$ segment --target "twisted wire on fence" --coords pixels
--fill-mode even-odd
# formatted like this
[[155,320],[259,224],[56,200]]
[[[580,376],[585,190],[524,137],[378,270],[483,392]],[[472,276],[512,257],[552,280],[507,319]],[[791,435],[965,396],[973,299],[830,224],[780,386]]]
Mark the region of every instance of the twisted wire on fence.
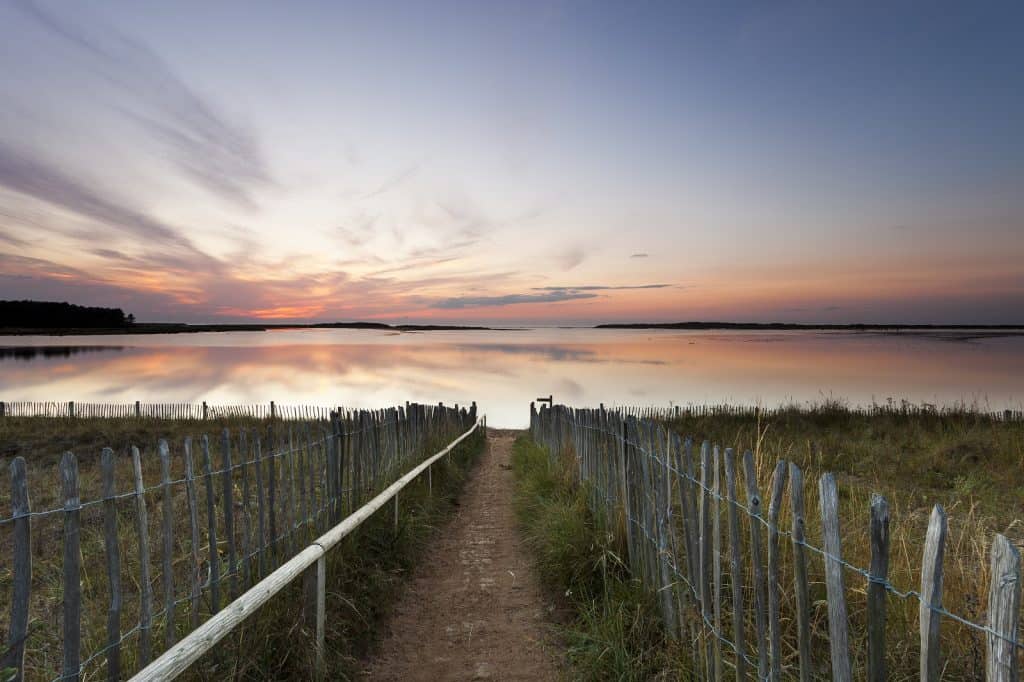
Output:
[[[220,448],[221,466],[213,469],[210,439],[203,438],[198,474],[192,470],[191,438],[184,439],[185,478],[169,477],[170,448],[163,439],[158,447],[163,475],[159,482],[145,487],[140,474],[140,453],[133,447],[136,487],[128,492],[112,492],[114,455],[108,448],[103,455],[104,494],[94,499],[78,499],[78,465],[75,456],[67,452],[61,461],[60,474],[74,476],[74,497],[65,497],[63,505],[40,510],[29,509],[27,463],[21,456],[11,460],[12,516],[0,519],[0,528],[11,528],[15,541],[10,555],[0,557],[0,569],[11,559],[12,613],[5,650],[0,650],[0,668],[14,668],[17,681],[24,676],[26,649],[32,656],[34,672],[39,673],[38,654],[30,645],[41,633],[29,626],[32,565],[31,527],[48,518],[64,518],[64,542],[80,543],[80,512],[102,507],[105,520],[114,514],[113,539],[107,527],[107,569],[118,575],[130,567],[110,551],[127,540],[117,537],[116,518],[126,513],[116,507],[119,502],[135,500],[136,537],[139,565],[144,578],[135,594],[139,618],[130,628],[109,631],[102,647],[81,651],[67,638],[68,614],[65,610],[65,667],[53,680],[78,680],[95,662],[106,659],[111,680],[116,676],[122,644],[142,635],[139,661],[144,665],[150,657],[149,632],[162,626],[167,641],[173,641],[185,619],[198,624],[200,602],[206,603],[211,616],[221,607],[224,595],[234,597],[289,556],[305,533],[318,533],[357,509],[366,495],[391,481],[409,462],[423,456],[431,442],[464,431],[466,425],[476,421],[475,403],[469,409],[407,403],[404,407],[369,411],[331,410],[327,420],[293,423],[283,430],[273,421],[267,424],[267,453],[262,450],[258,429],[223,430]],[[168,543],[152,564],[162,569],[164,592],[163,607],[153,613],[153,588],[161,579],[149,573],[148,524],[159,528],[162,511],[165,537],[167,529],[184,528],[185,536],[177,545],[189,548],[183,558],[167,555]],[[80,578],[68,576],[65,558],[64,597],[71,588],[74,600],[105,599],[104,593],[89,589],[82,599]],[[188,488],[187,516],[174,521],[172,489]],[[82,610],[77,611],[72,626],[82,632]],[[183,559],[188,570],[172,568]],[[231,449],[243,456],[232,462]],[[157,514],[146,514],[147,503]],[[179,499],[178,513],[186,509]],[[131,536],[130,523],[123,529]],[[188,539],[190,519],[193,536]]]
[[[642,546],[633,539],[626,539],[631,568],[658,593],[672,592],[679,580],[694,603],[697,620],[713,639],[728,647],[763,679],[777,679],[781,670],[794,670],[793,666],[767,669],[760,648],[766,646],[765,633],[758,631],[758,660],[751,658],[740,645],[725,636],[718,625],[710,619],[699,586],[689,574],[698,562],[707,562],[706,556],[690,557],[695,539],[704,542],[703,532],[697,537],[687,537],[687,524],[704,523],[704,516],[688,520],[685,494],[699,494],[715,500],[717,512],[720,502],[730,506],[774,536],[787,538],[793,544],[814,553],[877,586],[896,598],[916,601],[921,609],[952,620],[987,637],[989,655],[988,679],[1016,679],[1017,656],[1024,648],[1017,631],[1018,613],[998,629],[965,618],[924,597],[918,590],[900,588],[883,576],[849,562],[841,556],[799,538],[732,495],[726,496],[706,483],[703,461],[701,479],[673,464],[668,448],[673,447],[678,462],[680,437],[640,414],[656,419],[672,418],[678,413],[674,409],[636,408],[625,411],[575,409],[563,406],[542,406],[539,412],[531,408],[530,432],[536,441],[546,446],[552,459],[572,451],[579,480],[590,483],[593,511],[614,517],[620,513],[630,532],[642,537]],[[996,609],[1019,603],[1020,577],[1019,555],[1012,549],[1011,565],[1006,574],[992,576],[990,599],[996,599]],[[662,608],[662,617],[670,632],[682,626],[683,612],[681,605],[678,612]],[[687,556],[680,569],[673,520],[681,522]],[[692,462],[692,440],[687,438],[682,445],[687,463]],[[673,576],[670,582],[652,567],[659,562]],[[672,501],[673,477],[680,490],[678,510]],[[938,658],[937,639],[934,650],[922,648],[922,656]],[[647,445],[628,433],[645,434],[653,447]],[[638,456],[658,466],[635,465]],[[832,656],[849,656],[832,644]],[[1017,591],[1017,602],[1009,598],[1005,588]],[[1001,542],[1012,548],[1002,536],[997,536],[992,551]],[[756,545],[754,562],[760,562],[760,545]],[[697,578],[709,568],[701,564]],[[713,558],[716,563],[725,555],[718,553]],[[716,445],[715,464],[717,477],[718,449]],[[663,494],[657,490],[659,486],[668,486]],[[641,499],[631,501],[629,491]],[[659,472],[664,472],[666,479],[659,479]],[[830,590],[829,600],[836,598]]]

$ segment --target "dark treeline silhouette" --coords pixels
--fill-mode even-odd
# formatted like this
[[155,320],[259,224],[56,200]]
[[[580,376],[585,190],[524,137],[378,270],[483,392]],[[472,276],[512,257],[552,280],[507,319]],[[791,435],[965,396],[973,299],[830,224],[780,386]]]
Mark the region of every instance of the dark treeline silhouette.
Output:
[[134,323],[134,316],[125,314],[121,308],[88,307],[62,302],[25,301],[0,301],[0,327],[42,329],[73,328],[118,328],[127,327]]

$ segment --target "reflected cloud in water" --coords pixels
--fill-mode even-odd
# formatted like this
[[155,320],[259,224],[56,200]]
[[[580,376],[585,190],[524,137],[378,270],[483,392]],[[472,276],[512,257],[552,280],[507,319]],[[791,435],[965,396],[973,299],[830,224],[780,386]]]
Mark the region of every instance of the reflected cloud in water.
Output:
[[581,405],[637,403],[656,404],[813,401],[832,396],[863,404],[892,397],[937,403],[976,401],[997,408],[1020,405],[1024,383],[1024,338],[987,339],[967,344],[937,343],[924,338],[808,333],[743,334],[544,329],[525,331],[387,335],[331,331],[290,332],[281,334],[223,334],[182,337],[117,338],[119,346],[38,345],[16,346],[15,339],[0,348],[0,397],[6,400],[253,403],[308,403],[371,407],[414,401],[466,404],[475,399],[496,426],[522,427],[527,422],[527,404],[539,395],[554,394],[556,399]]

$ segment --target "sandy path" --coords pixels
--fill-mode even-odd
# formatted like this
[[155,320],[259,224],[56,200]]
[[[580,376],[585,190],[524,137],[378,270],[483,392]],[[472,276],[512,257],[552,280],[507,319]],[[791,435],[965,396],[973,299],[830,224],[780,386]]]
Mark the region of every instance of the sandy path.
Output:
[[545,614],[548,605],[533,574],[526,549],[521,545],[512,508],[513,476],[509,466],[515,432],[491,430],[490,445],[464,489],[459,510],[420,563],[392,619],[377,659],[370,664],[366,678],[374,680],[556,680],[558,668],[553,647],[546,641],[549,624]]

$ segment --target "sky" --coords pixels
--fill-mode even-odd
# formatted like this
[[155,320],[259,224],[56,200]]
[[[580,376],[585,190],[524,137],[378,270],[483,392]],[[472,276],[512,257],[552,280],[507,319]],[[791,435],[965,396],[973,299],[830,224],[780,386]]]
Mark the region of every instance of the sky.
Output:
[[142,321],[394,321],[537,324],[699,320],[969,324],[1024,322],[1024,4],[987,2],[452,2],[201,2],[0,0],[0,296],[122,307]]

